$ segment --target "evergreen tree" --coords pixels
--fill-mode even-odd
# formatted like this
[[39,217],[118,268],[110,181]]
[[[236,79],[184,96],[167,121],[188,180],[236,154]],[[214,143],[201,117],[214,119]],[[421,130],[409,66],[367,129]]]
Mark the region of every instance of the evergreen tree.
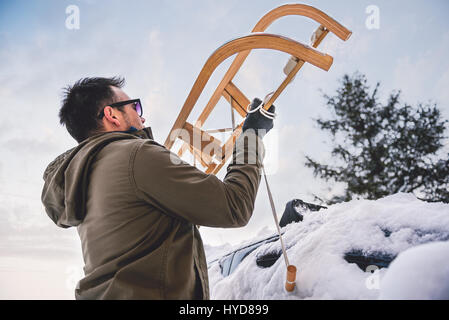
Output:
[[440,201],[449,202],[449,154],[443,159],[437,159],[436,154],[443,146],[445,138],[444,134],[447,120],[443,120],[440,112],[436,105],[420,104],[415,108],[407,104],[400,104],[400,91],[391,93],[386,104],[381,104],[378,100],[379,82],[371,93],[364,75],[356,74],[352,76],[345,75],[335,96],[324,95],[327,105],[333,112],[333,119],[316,119],[320,129],[330,132],[334,144],[331,157],[341,160],[342,166],[321,164],[307,156],[306,166],[313,168],[315,176],[328,180],[346,183],[347,187],[344,194],[327,200],[328,204],[350,200],[356,197],[375,199],[399,192],[411,192],[421,199],[435,202]]

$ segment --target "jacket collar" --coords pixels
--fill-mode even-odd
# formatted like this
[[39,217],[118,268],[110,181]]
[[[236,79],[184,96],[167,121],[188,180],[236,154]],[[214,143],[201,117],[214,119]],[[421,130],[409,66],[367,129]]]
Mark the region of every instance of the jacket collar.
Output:
[[[145,139],[149,139],[154,140],[151,127],[147,127],[143,129],[139,130],[132,126],[126,131],[112,131],[100,133],[100,135],[102,135],[110,133],[125,133]],[[92,136],[85,140],[79,143],[82,144],[88,140],[92,140],[97,138],[99,136],[97,135],[93,136]]]
[[154,140],[151,127],[147,127],[141,130],[136,131],[135,134],[141,137],[141,138]]

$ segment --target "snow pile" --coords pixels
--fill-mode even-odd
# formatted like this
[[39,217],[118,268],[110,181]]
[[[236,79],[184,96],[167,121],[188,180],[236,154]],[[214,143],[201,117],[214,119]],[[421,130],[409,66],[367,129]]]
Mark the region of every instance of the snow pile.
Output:
[[407,250],[399,255],[390,266],[388,271],[382,281],[382,288],[379,299],[411,299],[415,300],[430,299],[449,299],[449,242],[435,242],[418,246]]
[[[325,210],[307,213],[302,222],[289,224],[283,230],[289,261],[298,269],[295,292],[289,293],[285,291],[286,270],[284,259],[280,258],[269,269],[256,266],[256,258],[264,253],[280,251],[280,241],[264,244],[245,258],[234,272],[226,277],[222,276],[217,262],[211,264],[209,271],[211,299],[350,299],[405,298],[418,297],[407,291],[423,288],[422,283],[427,283],[424,294],[419,297],[436,298],[430,292],[447,292],[449,277],[447,267],[443,270],[444,260],[448,261],[449,219],[449,205],[441,203],[428,203],[418,200],[411,194],[398,194],[375,201],[360,200],[334,205]],[[355,264],[344,261],[344,255],[353,250],[369,255],[378,254],[395,257],[404,251],[388,268],[365,272]],[[213,252],[215,257],[219,256],[217,248],[206,246],[207,261],[211,261],[209,253]],[[435,241],[444,241],[438,245],[418,247],[406,252],[410,248]],[[244,245],[242,244],[229,250],[229,246],[222,247],[222,255]],[[411,270],[416,266],[422,270]],[[415,280],[415,286],[410,285]]]

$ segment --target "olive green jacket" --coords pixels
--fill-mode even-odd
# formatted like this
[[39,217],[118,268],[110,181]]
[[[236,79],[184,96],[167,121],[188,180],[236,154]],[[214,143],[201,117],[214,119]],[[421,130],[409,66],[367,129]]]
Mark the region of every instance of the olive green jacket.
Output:
[[257,137],[257,148],[253,143],[241,148],[234,148],[234,159],[228,167],[223,182],[213,175],[208,175],[178,158],[175,154],[153,140],[150,127],[139,131],[129,132],[109,132],[93,136],[56,158],[47,168],[44,174],[45,183],[42,194],[42,201],[49,216],[58,226],[66,228],[76,226],[81,240],[84,262],[85,277],[79,281],[75,293],[76,299],[209,299],[209,290],[206,260],[201,237],[196,225],[226,228],[245,226],[251,217],[260,180],[260,161],[253,164],[235,164],[237,158],[243,154],[254,155],[259,147],[258,154],[263,157],[263,144]]

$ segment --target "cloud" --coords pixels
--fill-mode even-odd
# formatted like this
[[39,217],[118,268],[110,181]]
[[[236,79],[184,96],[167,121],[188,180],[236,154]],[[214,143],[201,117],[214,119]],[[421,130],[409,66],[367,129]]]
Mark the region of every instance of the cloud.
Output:
[[79,261],[78,257],[63,255],[58,257],[58,259],[52,258],[50,259],[44,255],[40,257],[26,255],[18,256],[10,256],[2,254],[0,269],[0,299],[51,300],[59,300],[64,299],[71,300],[75,299],[74,291],[77,281],[83,277],[82,265]]
[[58,145],[50,141],[45,141],[38,139],[16,138],[12,138],[2,143],[2,147],[14,153],[35,155],[40,153],[41,154],[46,154],[50,153],[57,152],[59,149]]
[[25,195],[0,192],[0,252],[2,252],[2,256],[18,256],[23,255],[29,257],[43,258],[44,257],[57,259],[66,256],[81,255],[79,240],[75,228],[65,229],[56,226],[47,215],[39,201],[39,197],[32,198]]
[[[407,55],[400,57],[397,61],[393,74],[396,87],[401,89],[407,99],[413,100],[410,103],[422,101],[422,97],[428,97],[429,100],[438,100],[448,104],[449,101],[448,96],[449,80],[449,63],[447,59],[447,55],[449,51],[449,31],[442,35],[440,40],[435,43],[434,47],[428,47],[420,51],[415,55]],[[449,106],[441,106],[448,110]]]
[[[434,87],[435,96],[434,100],[435,100],[439,107],[443,112],[445,119],[449,120],[449,89],[448,91],[449,85],[449,67],[440,77],[437,81]],[[449,126],[448,129],[449,131]]]

